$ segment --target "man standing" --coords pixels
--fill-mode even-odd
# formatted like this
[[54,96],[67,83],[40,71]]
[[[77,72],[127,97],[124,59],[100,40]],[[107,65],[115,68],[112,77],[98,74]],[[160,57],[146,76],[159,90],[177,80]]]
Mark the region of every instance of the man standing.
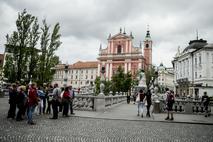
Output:
[[32,115],[35,109],[35,108],[38,104],[38,97],[37,93],[36,84],[34,83],[32,83],[30,89],[28,99],[29,99],[28,102],[28,114],[27,112],[28,120],[28,124],[33,125],[35,124],[32,119]]
[[58,117],[58,106],[59,106],[61,102],[61,98],[60,93],[61,95],[61,89],[59,88],[57,82],[55,85],[54,83],[53,97],[52,102],[53,116],[51,119],[57,119]]
[[208,107],[210,99],[209,98],[206,91],[205,93],[204,91],[204,95],[202,97],[202,102],[204,107],[205,113],[205,117],[209,116],[208,111]]
[[9,100],[10,108],[9,109],[7,118],[11,118],[14,119],[15,118],[16,106],[17,91],[16,85],[14,84],[12,84],[12,86],[9,91]]
[[73,112],[73,101],[75,96],[74,89],[73,91],[72,86],[69,87],[70,96],[71,100],[70,101],[70,114],[72,115],[76,114]]
[[[170,91],[167,87],[166,90],[166,98],[167,112],[167,118],[166,116],[165,120],[170,120],[168,119],[173,120],[174,120],[173,113],[173,109],[174,99],[174,95],[172,91]],[[171,118],[169,118],[169,114],[171,114]]]

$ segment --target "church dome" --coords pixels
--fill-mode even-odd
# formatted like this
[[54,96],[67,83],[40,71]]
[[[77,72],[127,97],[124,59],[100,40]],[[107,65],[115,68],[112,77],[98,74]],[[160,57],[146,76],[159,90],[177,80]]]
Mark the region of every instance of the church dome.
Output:
[[188,50],[192,49],[196,50],[202,48],[206,45],[207,45],[207,41],[202,39],[198,40],[194,40],[190,41],[188,46],[183,50],[183,52],[187,52]]

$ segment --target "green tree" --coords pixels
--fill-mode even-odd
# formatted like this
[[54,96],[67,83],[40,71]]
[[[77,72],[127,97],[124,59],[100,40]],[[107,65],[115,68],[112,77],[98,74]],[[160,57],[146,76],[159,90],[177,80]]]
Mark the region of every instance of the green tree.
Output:
[[32,75],[34,81],[35,79],[36,81],[37,76],[38,60],[39,62],[38,54],[39,50],[36,49],[36,46],[38,42],[40,35],[38,34],[40,34],[39,30],[39,26],[37,18],[35,18],[30,34],[29,46],[29,50],[27,50],[27,53],[29,56],[26,62],[30,62],[27,64],[29,64],[28,75],[27,81],[29,81]]
[[96,77],[95,82],[95,93],[96,95],[100,93],[100,85],[101,81],[100,83],[100,77]]
[[[108,95],[111,90],[111,81],[108,81],[104,80],[103,82],[105,87],[104,88],[104,94],[107,95]],[[98,95],[100,92],[100,84],[101,82],[100,77],[96,77],[95,82],[95,89],[96,87],[95,91],[96,90],[95,94]]]
[[120,66],[119,66],[116,72],[112,77],[111,89],[113,90],[113,93],[118,92],[127,92],[131,89],[132,85],[132,77],[130,72],[129,71],[126,75],[124,72],[123,68]]
[[[16,71],[14,77],[15,77],[14,80],[19,80],[19,81],[24,78],[25,78],[27,72],[27,68],[26,61],[28,60],[29,54],[27,53],[27,49],[29,46],[31,31],[32,23],[34,22],[35,18],[35,17],[29,14],[28,14],[26,10],[22,11],[24,12],[18,14],[18,18],[16,21],[16,23],[17,31],[15,31],[9,36],[8,34],[6,37],[7,39],[6,48],[12,52],[14,64]],[[7,63],[7,60],[6,61]]]
[[9,82],[15,82],[16,81],[16,77],[15,66],[13,62],[13,56],[12,56],[9,54],[7,54],[6,57],[6,61],[7,61],[4,66],[3,72],[5,77],[7,78]]
[[[30,14],[24,9],[22,13],[19,13],[16,22],[17,31],[13,31],[13,33],[9,36],[8,34],[6,37],[7,41],[6,42],[6,52],[12,53],[10,57],[6,58],[6,63],[7,67],[4,68],[5,76],[7,78],[11,78],[11,81],[17,81],[15,80],[21,81],[22,78],[26,81],[29,81],[32,74],[32,80],[42,83],[46,82],[50,82],[53,77],[54,72],[52,69],[55,65],[59,63],[59,57],[55,55],[55,52],[61,44],[59,31],[60,27],[58,22],[54,27],[52,33],[49,32],[49,26],[47,26],[45,19],[43,22],[43,26],[41,29],[39,28],[38,19]],[[41,55],[39,55],[40,50],[38,48],[38,42],[40,38],[41,44]],[[11,68],[15,71],[12,73]]]
[[60,36],[61,36],[59,33],[60,26],[59,23],[56,24],[53,29],[52,33],[49,32],[50,26],[47,25],[46,20],[43,20],[43,27],[41,28],[42,32],[41,39],[41,54],[39,64],[39,82],[42,83],[51,81],[52,78],[54,74],[54,71],[51,69],[56,66],[55,65],[59,63],[59,59],[55,54],[55,52],[61,44],[60,40]]

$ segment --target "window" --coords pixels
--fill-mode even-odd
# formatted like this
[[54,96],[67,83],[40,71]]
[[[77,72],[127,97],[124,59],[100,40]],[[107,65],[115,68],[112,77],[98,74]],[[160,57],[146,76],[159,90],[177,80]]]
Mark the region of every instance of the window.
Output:
[[91,79],[93,79],[93,75],[91,75]]
[[117,53],[120,54],[121,54],[121,45],[118,45],[117,49]]
[[77,74],[76,77],[75,79],[77,79]]
[[85,78],[87,79],[87,77],[88,79],[87,74]]
[[81,74],[83,74],[83,70],[82,69]]
[[76,72],[77,73],[78,73],[77,69]]
[[199,65],[201,65],[201,54],[199,57]]
[[77,84],[77,81],[75,81],[75,84]]
[[88,73],[88,70],[86,70],[86,73]]
[[197,66],[197,58],[195,58],[195,66]]
[[149,46],[149,44],[146,44],[146,48],[150,47]]
[[82,81],[80,83],[82,86]]
[[71,75],[71,79],[73,79],[73,75]]

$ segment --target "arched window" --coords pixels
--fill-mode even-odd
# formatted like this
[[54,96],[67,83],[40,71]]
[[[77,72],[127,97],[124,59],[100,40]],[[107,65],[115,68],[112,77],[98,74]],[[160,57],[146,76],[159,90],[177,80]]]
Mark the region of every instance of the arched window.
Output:
[[121,45],[118,45],[117,48],[117,53],[120,54],[121,54]]
[[150,47],[149,46],[149,44],[146,44],[146,48]]

